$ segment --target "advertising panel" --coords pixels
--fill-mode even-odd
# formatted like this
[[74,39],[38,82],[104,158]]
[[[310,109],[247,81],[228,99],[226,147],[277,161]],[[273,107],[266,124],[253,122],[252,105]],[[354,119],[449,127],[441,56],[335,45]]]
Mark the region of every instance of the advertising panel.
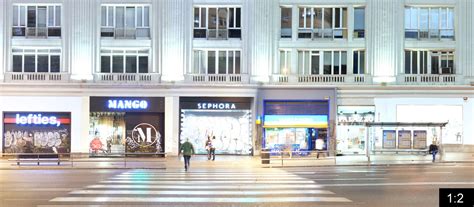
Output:
[[71,148],[71,113],[67,112],[5,112],[3,122],[4,126],[3,139],[3,153],[69,153]]
[[383,130],[383,141],[382,146],[383,144],[383,149],[395,149],[396,147],[396,131],[394,130]]
[[416,149],[426,149],[427,147],[427,131],[425,130],[414,130],[413,133],[413,140],[414,144],[413,148]]
[[407,130],[399,130],[398,133],[398,148],[401,149],[411,149],[412,140],[412,136],[411,131]]

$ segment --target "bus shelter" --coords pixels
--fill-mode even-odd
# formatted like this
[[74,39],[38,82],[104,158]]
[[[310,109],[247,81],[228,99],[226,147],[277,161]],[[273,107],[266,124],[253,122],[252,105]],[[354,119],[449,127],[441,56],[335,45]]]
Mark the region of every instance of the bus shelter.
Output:
[[442,141],[443,129],[448,122],[437,123],[433,122],[368,122],[364,124],[367,128],[366,157],[370,163],[370,156],[379,153],[392,153],[396,154],[401,153],[422,153],[426,154],[428,150],[428,147],[433,141],[440,145],[441,151],[440,156],[444,156],[444,152],[442,146]]

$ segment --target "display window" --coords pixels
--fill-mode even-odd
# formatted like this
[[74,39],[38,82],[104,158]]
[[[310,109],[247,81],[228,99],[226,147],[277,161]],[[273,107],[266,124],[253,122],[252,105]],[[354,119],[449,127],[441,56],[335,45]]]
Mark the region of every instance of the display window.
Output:
[[123,97],[91,97],[91,104],[89,136],[89,152],[91,156],[99,157],[104,156],[123,156],[127,154],[140,155],[147,155],[159,153],[164,153],[164,143],[162,137],[164,126],[164,114],[162,108],[155,106],[159,104],[163,105],[163,98],[147,98],[133,97],[129,98]]
[[71,148],[71,113],[67,112],[5,112],[3,122],[4,126],[3,139],[3,153],[69,153]]
[[251,98],[206,98],[206,99],[191,97],[180,97],[181,118],[180,116],[181,124],[180,143],[183,143],[187,139],[193,144],[196,154],[207,154],[206,141],[210,138],[213,146],[216,150],[216,154],[225,154],[248,155],[252,154],[253,147],[252,143],[251,124],[251,115],[250,104]]
[[364,123],[370,122],[374,122],[375,116],[375,106],[338,106],[337,111],[337,127],[336,132],[337,142],[337,146],[336,146],[338,154],[366,154],[367,128]]
[[326,151],[328,148],[328,138],[327,134],[328,128],[328,101],[264,101],[264,110],[265,114],[263,118],[264,138],[263,143],[263,148],[270,149],[271,152],[291,151],[292,154],[307,155],[310,151],[315,150]]

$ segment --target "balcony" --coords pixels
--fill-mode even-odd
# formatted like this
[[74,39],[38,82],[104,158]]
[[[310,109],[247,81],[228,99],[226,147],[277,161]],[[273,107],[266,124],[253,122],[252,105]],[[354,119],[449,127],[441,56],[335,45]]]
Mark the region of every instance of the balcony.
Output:
[[59,37],[61,36],[61,27],[13,27],[12,30],[12,36],[16,37],[37,38]]
[[205,38],[208,40],[227,40],[231,38],[236,38],[240,39],[241,37],[241,30],[240,28],[226,29],[199,29],[195,28],[194,31],[194,38]]
[[307,29],[302,28],[298,29],[298,38],[301,39],[312,39],[310,40],[325,39],[331,40],[340,39],[347,39],[347,29],[342,28],[332,29]]
[[150,36],[150,28],[112,28],[102,27],[101,30],[101,37],[110,37],[116,39],[130,39],[145,38],[149,38]]
[[249,76],[246,74],[195,74],[190,74],[186,75],[186,81],[196,83],[219,83],[234,84],[249,83]]
[[454,29],[406,29],[405,32],[405,38],[407,39],[428,40],[442,40],[440,39],[454,40]]
[[95,74],[94,75],[94,81],[96,82],[109,83],[159,83],[161,79],[161,75],[156,73],[131,74],[123,73],[97,73]]
[[321,84],[326,84],[330,85],[337,84],[371,84],[372,80],[371,76],[367,75],[281,75],[277,74],[271,76],[271,82],[277,84],[310,84],[314,83]]
[[7,72],[5,75],[5,81],[12,82],[34,81],[51,82],[68,82],[69,80],[70,74],[66,73],[23,73],[11,72]]
[[399,84],[408,85],[454,85],[461,82],[460,79],[461,77],[457,75],[453,74],[442,75],[434,74],[403,74],[405,75],[400,75],[397,77],[397,81]]

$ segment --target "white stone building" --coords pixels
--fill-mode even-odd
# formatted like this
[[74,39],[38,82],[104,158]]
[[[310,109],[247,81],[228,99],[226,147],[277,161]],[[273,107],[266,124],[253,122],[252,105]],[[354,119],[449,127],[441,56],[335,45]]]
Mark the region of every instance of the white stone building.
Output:
[[[384,135],[378,131],[369,139],[360,125],[347,126],[341,122],[449,122],[439,142],[463,150],[474,147],[474,40],[474,2],[470,0],[158,0],[1,0],[0,6],[0,111],[3,152],[19,152],[21,147],[14,149],[19,139],[33,142],[36,147],[64,146],[49,140],[58,139],[51,128],[19,123],[15,117],[44,113],[50,118],[63,111],[70,125],[66,130],[70,140],[67,152],[91,153],[91,140],[100,135],[103,152],[121,152],[128,136],[142,138],[129,120],[140,116],[155,117],[164,153],[177,154],[180,139],[189,138],[199,145],[209,136],[216,136],[221,153],[236,154],[257,153],[263,147],[295,147],[299,149],[314,149],[314,139],[325,139],[325,149],[342,153],[365,153],[367,149],[380,148]],[[410,150],[418,149],[415,138],[423,130],[427,132],[426,145],[441,134],[438,129],[395,128],[386,130],[411,131]],[[97,105],[108,99],[131,101],[120,110]],[[394,149],[406,149],[399,134]],[[140,112],[140,102],[146,99],[146,104],[156,104]],[[348,116],[352,111],[364,114],[364,118]],[[16,130],[26,130],[28,135],[15,135]],[[40,135],[51,129],[54,135]]]

